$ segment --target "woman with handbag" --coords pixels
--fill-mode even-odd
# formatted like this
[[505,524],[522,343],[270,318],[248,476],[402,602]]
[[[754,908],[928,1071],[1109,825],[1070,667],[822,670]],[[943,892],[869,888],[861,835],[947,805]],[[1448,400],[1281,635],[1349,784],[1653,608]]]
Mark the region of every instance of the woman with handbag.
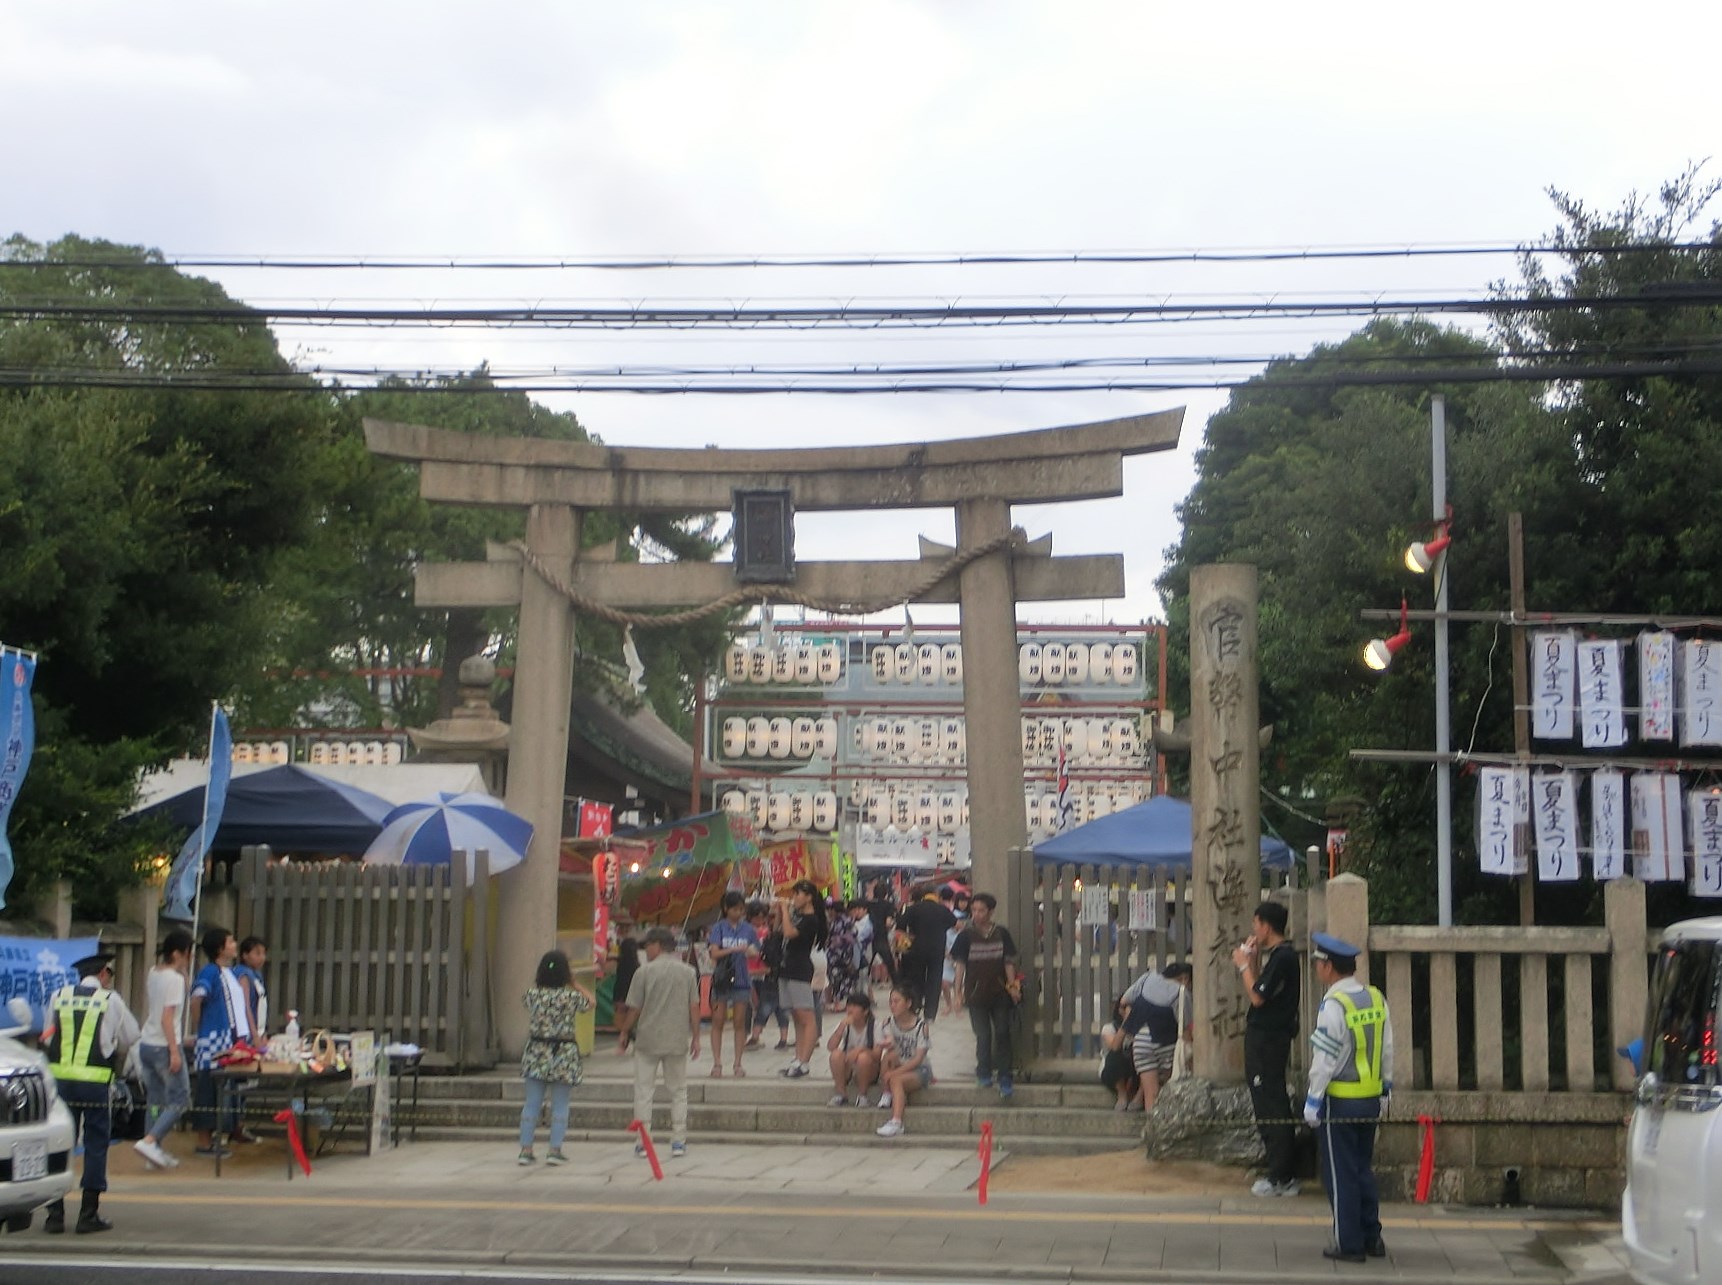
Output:
[[725,893],[721,903],[723,914],[708,934],[713,968],[709,997],[711,1013],[712,1078],[722,1078],[724,1028],[733,1013],[734,1054],[733,1075],[739,1079],[745,1076],[742,1060],[748,1037],[752,994],[749,960],[760,955],[761,943],[754,926],[745,919],[745,898],[741,892],[733,890]]
[[536,1161],[533,1145],[537,1122],[547,1096],[550,1102],[549,1145],[546,1161],[553,1166],[567,1163],[562,1148],[568,1121],[571,1088],[583,1080],[583,1067],[576,1034],[577,1014],[595,1007],[595,999],[589,991],[573,981],[568,956],[558,949],[544,954],[537,969],[534,987],[526,992],[523,1001],[529,1013],[528,1038],[522,1058],[522,1074],[526,1084],[525,1101],[521,1117],[519,1165],[530,1165]]

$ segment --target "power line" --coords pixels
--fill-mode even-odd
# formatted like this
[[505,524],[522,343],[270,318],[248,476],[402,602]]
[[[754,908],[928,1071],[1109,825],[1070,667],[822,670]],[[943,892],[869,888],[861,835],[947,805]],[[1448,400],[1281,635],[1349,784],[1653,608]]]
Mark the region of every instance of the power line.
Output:
[[1668,242],[1613,245],[1525,245],[1502,241],[1477,243],[1283,247],[1185,248],[1104,251],[924,252],[606,256],[378,255],[231,253],[175,253],[146,259],[87,257],[0,260],[0,270],[43,268],[142,270],[159,268],[349,271],[547,271],[558,270],[635,271],[768,269],[1017,266],[1103,266],[1252,263],[1541,255],[1616,257],[1718,249],[1716,242]]

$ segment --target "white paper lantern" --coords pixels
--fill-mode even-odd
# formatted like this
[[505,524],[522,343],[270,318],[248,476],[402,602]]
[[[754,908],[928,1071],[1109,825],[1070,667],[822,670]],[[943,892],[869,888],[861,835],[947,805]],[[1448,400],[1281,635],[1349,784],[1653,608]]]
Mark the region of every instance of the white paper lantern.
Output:
[[748,813],[756,829],[764,829],[768,818],[767,805],[767,795],[762,791],[748,791],[746,797]]
[[[386,747],[384,758],[385,765],[393,766],[402,762],[403,756],[403,747],[398,741],[389,741]],[[277,762],[286,763],[291,761],[291,750],[285,742],[277,742]]]
[[932,830],[936,824],[937,814],[937,797],[933,792],[924,790],[915,795],[914,824],[924,831]]
[[951,833],[957,829],[960,818],[960,805],[958,795],[953,791],[943,791],[937,797],[937,812],[935,823],[938,830],[945,833]]
[[866,820],[873,827],[883,826],[890,818],[889,801],[883,790],[869,789],[863,808]]
[[891,720],[889,750],[891,756],[902,761],[907,760],[914,743],[914,732],[909,719],[900,717]]
[[329,744],[322,741],[313,741],[310,746],[308,756],[309,762],[314,765],[323,765],[329,762]]
[[1113,739],[1118,760],[1132,764],[1142,756],[1144,749],[1136,720],[1129,718],[1113,720],[1112,727]]
[[965,788],[962,794],[962,799],[960,825],[964,828],[968,827],[970,823],[970,807],[968,795]]
[[947,866],[955,864],[956,854],[956,845],[954,839],[948,838],[940,838],[935,845],[936,858],[939,864]]
[[807,759],[813,756],[815,744],[815,719],[803,715],[794,719],[792,723],[790,752],[792,757],[799,759]]
[[761,647],[747,649],[747,677],[749,682],[756,685],[768,683],[771,679],[773,656],[773,649]]
[[1065,682],[1065,646],[1058,642],[1049,642],[1042,645],[1042,665],[1044,681],[1048,685],[1059,685]]
[[771,667],[770,682],[777,684],[787,684],[795,681],[795,660],[794,649],[790,646],[780,646],[773,648],[771,655]]
[[726,681],[731,684],[740,684],[747,680],[749,669],[749,649],[739,644],[734,644],[725,650],[724,673]]
[[870,658],[873,681],[877,684],[883,685],[891,683],[894,672],[894,651],[890,646],[878,645],[871,649]]
[[1025,792],[1024,801],[1027,828],[1032,835],[1043,831],[1043,814],[1042,795],[1037,791]]
[[361,764],[365,763],[366,748],[363,742],[353,741],[347,743],[345,761],[349,764]]
[[1117,761],[1117,749],[1112,720],[1108,719],[1087,720],[1090,756],[1095,762],[1109,764]]
[[773,792],[768,796],[767,807],[767,828],[773,830],[782,830],[790,828],[790,796],[784,792]]
[[1042,718],[1037,720],[1037,745],[1040,763],[1049,764],[1056,763],[1057,753],[1062,734],[1059,720],[1054,718]]
[[1088,753],[1088,740],[1085,720],[1072,718],[1060,721],[1061,725],[1060,732],[1067,762],[1086,760]]
[[858,807],[864,806],[869,790],[866,782],[859,778],[852,778],[847,785],[847,798],[850,803]]
[[1113,645],[1105,642],[1090,644],[1089,651],[1089,684],[1108,684],[1111,680],[1111,666],[1113,654]]
[[889,755],[891,743],[891,720],[881,717],[876,717],[868,721],[869,733],[868,749],[871,757],[882,760]]
[[817,676],[817,652],[812,644],[803,642],[796,644],[793,650],[793,673],[794,681],[799,684],[806,684],[814,682]]
[[823,832],[830,832],[837,829],[838,817],[837,796],[831,791],[820,791],[813,794],[812,813],[812,829]]
[[753,759],[760,759],[766,757],[770,740],[770,721],[760,715],[747,719],[744,748],[746,757]]
[[939,682],[941,664],[940,645],[926,642],[917,648],[917,680],[921,685],[930,686]]
[[905,642],[897,644],[894,650],[894,679],[899,683],[912,683],[915,677],[917,658],[917,649],[913,644]]
[[917,719],[918,748],[922,761],[933,761],[938,757],[940,744],[940,720],[931,718]]
[[956,718],[946,718],[939,721],[939,737],[938,756],[940,761],[954,764],[962,762],[964,749],[963,720]]
[[890,812],[891,823],[900,830],[906,830],[914,824],[914,800],[907,792],[892,794]]
[[775,759],[784,759],[789,756],[793,738],[793,721],[787,717],[777,717],[771,719],[769,723],[767,749],[768,756]]
[[838,744],[838,724],[835,717],[821,717],[814,722],[814,742],[813,751],[816,756],[823,759],[836,759]]
[[732,759],[742,757],[746,748],[746,720],[741,717],[727,717],[722,721],[721,736],[721,752],[723,757]]
[[1021,720],[1021,751],[1025,763],[1032,763],[1038,760],[1038,742],[1036,721],[1026,717]]
[[940,668],[941,680],[945,685],[957,685],[962,682],[963,672],[961,645],[954,643],[946,643],[941,648]]
[[789,828],[795,830],[807,830],[812,818],[812,802],[810,794],[803,791],[795,791],[789,794]]
[[1065,671],[1065,682],[1069,685],[1083,685],[1089,681],[1089,650],[1086,644],[1079,643],[1066,643],[1064,665]]
[[747,806],[745,792],[738,790],[730,790],[722,794],[721,805],[725,812],[738,814],[745,813]]
[[818,645],[816,661],[816,677],[821,684],[830,685],[840,680],[843,672],[843,645],[836,642],[826,642]]
[[1043,670],[1042,649],[1039,643],[1024,643],[1019,646],[1019,678],[1024,685],[1039,686],[1043,680]]
[[1138,680],[1138,648],[1132,643],[1120,643],[1114,647],[1111,666],[1113,679],[1118,685],[1133,686]]

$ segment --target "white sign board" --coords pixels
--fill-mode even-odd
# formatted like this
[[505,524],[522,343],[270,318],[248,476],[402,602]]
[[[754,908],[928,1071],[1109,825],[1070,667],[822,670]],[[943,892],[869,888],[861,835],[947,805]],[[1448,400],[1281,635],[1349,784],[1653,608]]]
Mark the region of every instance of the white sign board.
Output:
[[1569,771],[1535,775],[1532,785],[1532,805],[1539,880],[1546,882],[1576,881],[1581,873],[1579,854],[1575,777]]
[[1590,640],[1578,644],[1578,676],[1580,697],[1582,744],[1585,748],[1614,748],[1625,744],[1627,739],[1622,682],[1622,644],[1617,640]]
[[1591,819],[1591,840],[1593,853],[1594,875],[1598,880],[1610,880],[1624,877],[1626,873],[1626,824],[1628,813],[1625,776],[1618,771],[1601,770],[1592,774],[1590,781]]
[[1533,687],[1532,735],[1540,739],[1572,739],[1574,732],[1576,640],[1572,632],[1538,632],[1532,637]]

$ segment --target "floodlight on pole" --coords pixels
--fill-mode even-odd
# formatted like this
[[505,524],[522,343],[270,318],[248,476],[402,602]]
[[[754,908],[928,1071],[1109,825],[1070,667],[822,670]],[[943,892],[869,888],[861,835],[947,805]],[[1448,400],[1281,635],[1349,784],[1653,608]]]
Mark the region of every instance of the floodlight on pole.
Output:
[[1428,573],[1452,542],[1450,517],[1439,524],[1438,532],[1435,538],[1426,542],[1420,541],[1414,542],[1406,549],[1405,564],[1408,570],[1418,574]]
[[1363,658],[1366,665],[1373,670],[1382,671],[1389,667],[1395,654],[1411,641],[1412,635],[1408,625],[1408,603],[1403,597],[1399,630],[1392,637],[1372,639],[1363,650]]

